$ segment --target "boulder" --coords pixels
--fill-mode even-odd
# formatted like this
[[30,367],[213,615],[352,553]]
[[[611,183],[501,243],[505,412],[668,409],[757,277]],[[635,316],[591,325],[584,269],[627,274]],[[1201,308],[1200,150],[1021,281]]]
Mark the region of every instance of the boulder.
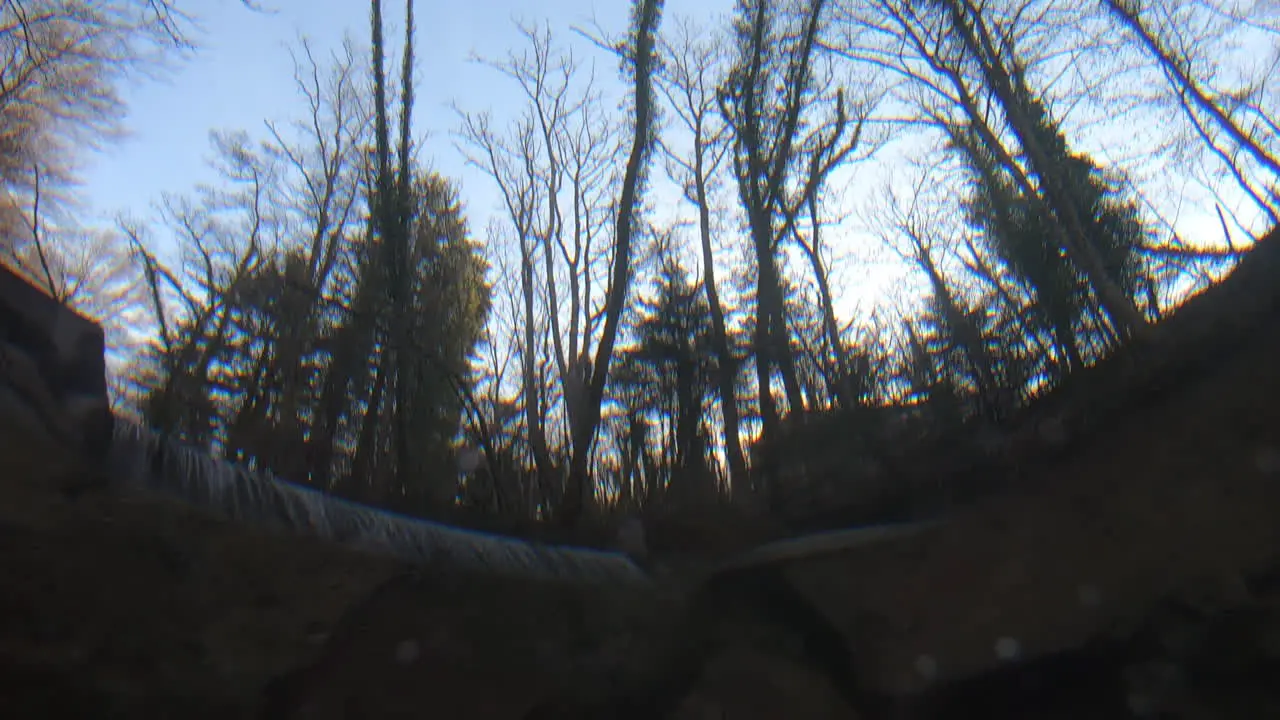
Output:
[[94,464],[102,461],[109,449],[113,424],[107,387],[104,354],[105,338],[102,328],[42,291],[23,276],[0,263],[0,369],[0,432],[11,446],[25,442],[42,443],[45,448],[62,447],[65,460],[79,462],[90,475]]

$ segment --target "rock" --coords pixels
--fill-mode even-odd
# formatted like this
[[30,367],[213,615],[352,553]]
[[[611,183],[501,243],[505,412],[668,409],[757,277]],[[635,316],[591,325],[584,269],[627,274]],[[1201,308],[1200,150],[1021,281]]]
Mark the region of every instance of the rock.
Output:
[[772,720],[777,718],[838,720],[842,719],[857,720],[857,716],[827,679],[802,663],[778,653],[767,653],[749,646],[737,646],[729,648],[713,657],[705,668],[700,682],[684,700],[674,714],[672,720],[721,720],[728,717],[737,720]]
[[680,598],[628,588],[571,585],[423,571],[406,573],[387,582],[345,612],[315,662],[278,680],[269,693],[262,715],[280,719],[342,717],[339,708],[373,717],[402,717],[426,706],[445,717],[522,718],[538,707],[588,706],[637,685],[679,641],[674,633],[680,614]]
[[637,518],[629,517],[622,521],[617,532],[617,542],[619,550],[631,557],[637,559],[644,559],[649,555],[645,529],[642,521]]
[[[85,343],[67,342],[69,317],[52,311],[34,321],[0,297],[8,372],[30,392],[0,399],[0,690],[0,715],[18,717],[44,712],[84,716],[103,709],[123,717],[528,717],[835,717],[940,719],[1116,718],[1170,711],[1182,717],[1280,717],[1280,527],[1275,520],[1280,494],[1269,455],[1280,427],[1276,277],[1280,247],[1272,237],[1266,253],[1172,318],[1156,368],[1090,369],[1081,384],[1030,413],[1007,474],[962,508],[935,504],[936,522],[909,532],[860,531],[745,554],[746,565],[714,557],[722,571],[698,584],[694,562],[651,590],[549,583],[409,569],[384,557],[216,521],[190,508],[152,498],[94,494],[70,504],[50,479],[85,472],[91,452],[32,425],[40,407],[76,426],[75,397],[94,397]],[[953,456],[931,457],[915,452],[911,490],[955,482],[941,471],[963,467]],[[644,539],[651,553],[689,546],[683,538],[715,535],[657,528]],[[1051,454],[1035,420],[1062,417],[1066,446]],[[742,549],[734,532],[722,545]],[[965,468],[975,476],[1001,467]]]
[[[80,697],[98,712],[68,711],[67,716],[100,717],[102,708],[116,708],[119,717],[237,718],[250,715],[267,680],[308,662],[316,655],[313,635],[334,624],[346,607],[400,567],[397,563],[321,543],[219,523],[179,505],[161,500],[96,493],[70,503],[48,476],[33,474],[40,457],[8,453],[0,455],[0,626],[0,717],[33,716],[9,709],[62,707]],[[58,697],[58,705],[46,705],[48,697]]]
[[79,467],[65,472],[79,476],[73,484],[82,485],[99,470],[110,445],[113,424],[106,382],[104,333],[98,325],[56,301],[23,278],[0,264],[0,431],[14,444],[35,442],[51,452],[60,447],[64,460]]

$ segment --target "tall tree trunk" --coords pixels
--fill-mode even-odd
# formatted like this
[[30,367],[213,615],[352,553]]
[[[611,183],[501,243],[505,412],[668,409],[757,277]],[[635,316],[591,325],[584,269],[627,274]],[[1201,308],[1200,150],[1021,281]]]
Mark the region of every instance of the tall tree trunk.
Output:
[[[755,349],[760,412],[762,421],[760,480],[770,485],[771,505],[779,503],[774,445],[781,425],[776,401],[772,395],[771,374],[775,367],[781,370],[788,401],[798,422],[803,420],[803,396],[789,344],[784,298],[776,260],[778,234],[775,219],[784,210],[787,175],[791,174],[803,107],[811,85],[811,64],[826,0],[809,0],[804,4],[799,46],[792,49],[781,77],[769,71],[779,49],[768,37],[773,15],[779,8],[765,0],[756,0],[739,6],[748,30],[736,70],[736,106],[731,109],[722,100],[722,108],[736,135],[735,169],[742,203],[747,214],[757,266]],[[781,87],[782,99],[772,97]]]
[[723,309],[716,282],[707,181],[704,170],[705,149],[700,127],[695,129],[694,148],[694,189],[699,212],[699,226],[703,263],[703,284],[707,295],[712,322],[712,341],[719,360],[718,386],[724,425],[726,454],[729,467],[731,485],[747,481],[747,470],[740,439],[740,418],[736,392],[738,362],[729,345]]
[[382,23],[381,1],[372,0],[371,21],[375,101],[376,177],[372,215],[380,242],[389,301],[388,366],[384,380],[392,384],[391,422],[396,484],[407,490],[415,480],[414,445],[410,436],[414,372],[419,357],[424,349],[414,347],[407,315],[411,310],[414,283],[411,246],[412,203],[411,198],[411,121],[413,98],[413,0],[406,0],[406,21],[396,165],[393,171]]
[[[752,227],[758,263],[757,276],[756,324],[753,341],[755,354],[758,391],[758,405],[762,421],[760,466],[756,482],[763,482],[773,508],[777,509],[782,499],[776,481],[778,474],[778,460],[775,448],[780,429],[780,416],[772,389],[772,372],[776,361],[774,320],[780,313],[775,311],[775,298],[780,298],[772,250],[772,222],[762,223],[758,220]],[[758,232],[753,227],[758,225],[764,225]],[[762,253],[762,243],[766,248]]]
[[386,358],[380,358],[375,372],[375,376],[368,404],[363,415],[357,443],[352,463],[351,480],[357,489],[358,497],[368,502],[377,500],[378,490],[373,474],[375,468],[373,460],[377,453],[378,429],[387,379],[387,374],[382,367]]
[[[1219,104],[1212,100],[1190,74],[1185,64],[1176,57],[1139,17],[1136,7],[1122,0],[1099,0],[1122,24],[1130,28],[1153,56],[1177,90],[1191,96],[1196,106],[1213,120],[1217,126],[1231,137],[1234,142],[1274,176],[1280,177],[1280,160],[1273,156],[1230,117]],[[1275,218],[1275,208],[1266,208]]]
[[851,373],[840,333],[827,271],[819,254],[820,242],[820,232],[816,191],[806,199],[812,230],[810,243],[800,241],[800,245],[811,265],[819,291],[824,330],[833,359],[837,376],[836,381],[832,384],[835,397],[840,407],[847,409],[855,407],[860,400],[852,394]]
[[619,325],[630,285],[632,236],[640,201],[642,177],[653,142],[653,92],[652,81],[655,39],[664,0],[637,0],[633,32],[635,124],[633,142],[623,178],[615,227],[614,261],[610,288],[606,299],[605,320],[582,413],[572,427],[573,451],[563,507],[563,522],[570,526],[576,525],[585,510],[593,501],[593,483],[588,477],[591,448],[600,420],[602,402]]
[[1058,171],[1039,143],[1014,87],[1012,79],[993,43],[979,12],[970,0],[936,0],[949,12],[953,26],[971,56],[977,62],[986,82],[998,101],[1020,145],[1026,153],[1032,170],[1041,180],[1045,201],[1062,226],[1061,235],[1064,249],[1078,264],[1095,289],[1103,306],[1122,334],[1130,334],[1140,340],[1151,339],[1152,330],[1133,302],[1110,275],[1096,249],[1089,239],[1090,233],[1071,200]]
[[534,313],[533,261],[527,238],[521,237],[521,290],[525,316],[523,331],[524,337],[524,346],[522,354],[522,377],[525,415],[540,493],[547,493],[556,480],[553,476],[552,461],[545,431],[542,396],[542,385],[536,369],[537,359]]
[[410,296],[415,282],[411,243],[412,207],[411,194],[411,120],[413,101],[413,73],[414,21],[412,0],[406,0],[406,22],[401,81],[402,85],[398,147],[398,167],[393,204],[391,208],[393,225],[386,239],[394,243],[391,310],[397,339],[394,350],[395,368],[395,386],[394,445],[396,456],[396,482],[401,492],[406,492],[418,479],[414,459],[414,442],[410,434],[413,406],[415,369],[421,355],[432,349],[415,347],[407,315],[413,305]]

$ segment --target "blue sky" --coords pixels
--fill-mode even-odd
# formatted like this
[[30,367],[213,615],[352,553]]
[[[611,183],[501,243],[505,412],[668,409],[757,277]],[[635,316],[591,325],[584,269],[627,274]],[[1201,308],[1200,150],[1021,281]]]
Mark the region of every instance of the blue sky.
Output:
[[[288,122],[301,111],[290,52],[302,35],[310,39],[318,56],[339,47],[345,32],[364,45],[369,33],[368,0],[260,0],[273,11],[265,15],[246,10],[238,0],[181,0],[203,25],[196,56],[177,64],[162,80],[135,78],[122,89],[130,112],[124,123],[132,135],[89,157],[83,170],[86,220],[109,223],[121,212],[145,219],[163,192],[188,193],[197,183],[216,179],[208,166],[210,130],[245,130],[261,138],[264,120]],[[589,26],[594,20],[611,33],[626,29],[630,3],[626,0],[478,0],[417,2],[417,94],[415,134],[424,144],[421,156],[459,184],[473,233],[480,238],[499,204],[496,189],[486,175],[466,165],[451,136],[459,121],[450,104],[474,111],[492,110],[499,128],[521,108],[521,97],[506,77],[470,59],[476,54],[497,60],[526,45],[513,23],[515,19],[549,23],[559,43],[572,45],[580,58],[593,50],[569,31],[572,26]],[[836,232],[831,240],[837,256],[846,250],[859,256],[854,265],[831,267],[842,315],[881,302],[913,276],[901,262],[884,260],[879,241],[858,242],[853,235]],[[1221,238],[1211,198],[1164,170],[1155,172],[1158,190],[1152,193],[1186,238]],[[699,19],[729,11],[732,0],[675,1],[667,4],[667,16],[694,15]],[[1104,159],[1134,135],[1131,128],[1117,137],[1113,126],[1110,135],[1080,136],[1080,149]],[[389,37],[398,46],[404,0],[384,0]],[[597,52],[598,78],[624,93],[614,60]],[[862,186],[896,162],[888,154],[856,169]],[[1256,213],[1245,213],[1244,225],[1257,225]],[[1244,47],[1265,56],[1264,45]]]
[[[186,7],[201,20],[200,51],[158,80],[140,78],[125,85],[130,136],[95,153],[86,163],[83,188],[91,217],[108,222],[121,211],[144,217],[163,191],[182,192],[214,177],[206,162],[211,153],[208,138],[211,129],[246,130],[256,137],[262,134],[264,120],[289,121],[300,111],[290,51],[301,35],[310,38],[319,56],[340,45],[345,31],[362,44],[369,35],[369,3],[363,0],[264,0],[273,13],[259,14],[247,10],[236,0],[187,0]],[[524,45],[512,19],[548,22],[564,44],[576,39],[567,34],[572,25],[589,26],[594,18],[608,31],[625,29],[629,4],[623,0],[488,0],[421,2],[416,2],[418,77],[415,134],[427,142],[422,154],[446,175],[458,179],[473,211],[472,228],[483,230],[483,215],[496,198],[487,179],[465,165],[449,134],[458,125],[452,101],[470,110],[493,109],[497,118],[518,108],[518,99],[497,72],[469,60],[473,53],[496,59]],[[403,0],[383,0],[390,38],[398,42],[403,25]],[[600,77],[608,81],[616,77],[612,64],[602,63]]]

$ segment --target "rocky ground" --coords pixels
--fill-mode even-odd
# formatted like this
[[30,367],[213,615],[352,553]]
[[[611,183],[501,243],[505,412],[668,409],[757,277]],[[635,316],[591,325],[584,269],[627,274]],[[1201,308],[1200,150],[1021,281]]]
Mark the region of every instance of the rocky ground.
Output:
[[[1047,400],[1021,420],[1031,439],[984,464],[940,465],[939,475],[976,476],[989,491],[933,514],[939,523],[904,536],[756,565],[694,590],[688,573],[647,590],[559,586],[413,570],[393,561],[310,540],[231,526],[166,501],[94,491],[67,494],[95,469],[17,416],[0,412],[0,716],[111,718],[651,717],[702,718],[1280,718],[1280,432],[1280,241],[1272,240],[1226,284],[1195,300],[1169,321],[1161,352],[1140,359],[1123,358]],[[727,548],[773,531],[757,527],[718,542]],[[1047,448],[1038,427],[1047,417],[1064,430]],[[653,528],[660,545],[691,534],[684,530]]]

